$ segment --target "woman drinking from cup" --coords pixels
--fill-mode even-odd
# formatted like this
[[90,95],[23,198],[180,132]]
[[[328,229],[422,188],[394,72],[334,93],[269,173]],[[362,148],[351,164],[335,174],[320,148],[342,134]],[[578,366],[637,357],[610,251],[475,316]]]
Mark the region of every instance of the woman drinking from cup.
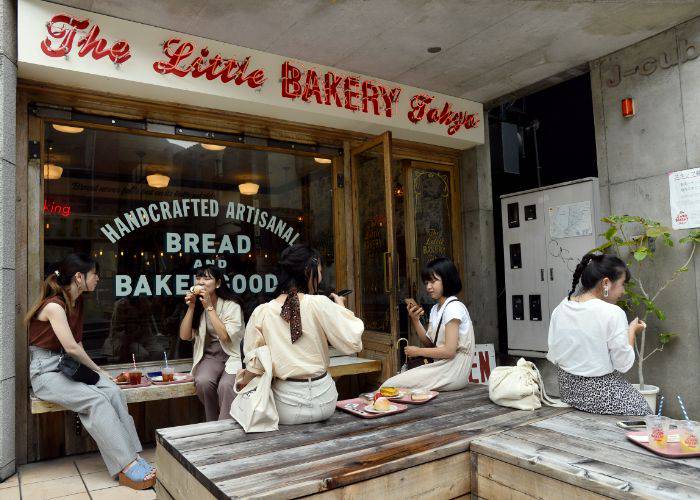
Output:
[[[249,321],[245,335],[244,348],[247,358],[256,348],[267,345],[270,351],[274,378],[272,388],[280,424],[299,424],[325,420],[333,414],[338,396],[334,381],[327,372],[330,363],[328,343],[345,354],[358,353],[362,348],[361,338],[365,324],[344,306],[344,298],[331,294],[332,300],[323,295],[316,295],[322,276],[321,260],[318,252],[305,245],[297,244],[285,249],[280,256],[278,282],[278,298],[256,307]],[[242,390],[255,376],[263,374],[262,363],[251,354],[245,369],[240,372],[238,388]]]
[[[42,284],[41,298],[27,313],[30,360],[30,379],[35,395],[42,400],[52,402],[78,414],[83,426],[95,441],[111,476],[118,475],[120,484],[136,489],[145,489],[154,485],[156,470],[138,455],[142,448],[131,416],[128,411],[124,394],[107,373],[94,363],[82,345],[84,305],[84,293],[93,291],[99,280],[97,263],[85,254],[70,254],[57,264]],[[71,378],[61,368],[69,362],[82,364]]]
[[240,343],[243,337],[244,325],[242,310],[235,295],[224,281],[222,272],[215,266],[207,265],[196,270],[195,279],[196,283],[185,297],[187,311],[180,325],[180,338],[184,340],[194,340],[192,373],[194,378],[196,392],[205,409],[206,421],[229,418],[230,405],[235,397],[233,388],[236,373],[242,366],[240,354]]
[[[640,416],[650,414],[651,410],[641,393],[619,375],[631,369],[635,358],[634,347],[636,335],[647,326],[636,318],[628,325],[625,313],[616,303],[625,293],[625,285],[631,278],[629,270],[623,261],[617,257],[609,255],[595,255],[590,253],[585,255],[574,271],[571,293],[553,310],[550,321],[547,358],[557,366],[561,400],[582,411],[599,414],[632,415]],[[575,295],[580,280],[581,285],[579,293]]]
[[474,353],[474,329],[467,308],[456,296],[462,290],[462,284],[456,267],[452,261],[446,258],[438,258],[429,262],[421,274],[427,292],[431,298],[437,302],[431,309],[427,331],[420,322],[420,318],[425,312],[414,300],[408,306],[409,316],[421,342],[424,347],[407,346],[404,351],[407,358],[423,357],[433,361],[411,369],[392,377],[383,383],[381,387],[395,387],[426,391],[430,390],[443,391],[458,390],[466,387]]

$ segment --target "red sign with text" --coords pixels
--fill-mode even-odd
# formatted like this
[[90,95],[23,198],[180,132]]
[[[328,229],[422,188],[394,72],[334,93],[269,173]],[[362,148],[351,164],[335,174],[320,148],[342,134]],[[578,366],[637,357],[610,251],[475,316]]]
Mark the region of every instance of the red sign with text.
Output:
[[73,49],[74,45],[79,46],[78,57],[84,57],[90,54],[96,61],[106,56],[116,64],[120,64],[128,60],[131,56],[129,43],[123,40],[119,40],[110,45],[106,39],[100,36],[100,27],[95,23],[86,34],[78,37],[78,32],[84,32],[90,24],[89,19],[79,19],[67,14],[57,14],[47,24],[48,37],[41,43],[41,49],[47,55],[53,57],[67,57]]

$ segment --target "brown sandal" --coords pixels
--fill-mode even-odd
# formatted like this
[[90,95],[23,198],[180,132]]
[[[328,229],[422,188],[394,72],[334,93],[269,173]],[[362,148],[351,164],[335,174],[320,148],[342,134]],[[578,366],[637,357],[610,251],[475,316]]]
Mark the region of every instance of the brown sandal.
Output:
[[[139,461],[134,461],[129,467],[119,473],[119,484],[137,490],[142,490],[152,488],[155,483],[155,470],[149,469]],[[152,473],[153,477],[146,479],[147,476]]]

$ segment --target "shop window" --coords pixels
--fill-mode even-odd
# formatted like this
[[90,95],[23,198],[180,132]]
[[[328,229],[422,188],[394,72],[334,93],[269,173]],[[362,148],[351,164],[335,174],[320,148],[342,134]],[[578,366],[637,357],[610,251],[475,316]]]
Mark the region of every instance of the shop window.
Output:
[[86,304],[84,345],[93,359],[100,364],[130,362],[134,353],[138,361],[159,360],[165,351],[171,359],[191,357],[191,343],[179,340],[179,323],[185,310],[183,296],[193,283],[194,268],[211,262],[222,270],[231,288],[242,298],[246,319],[256,305],[272,298],[276,285],[275,269],[280,252],[291,243],[307,242],[320,251],[324,262],[324,287],[334,287],[335,279],[331,165],[316,163],[313,157],[238,147],[207,149],[201,143],[103,130],[86,129],[64,133],[47,124],[45,131],[44,202],[44,242],[45,270],[70,252],[88,252],[100,263],[101,273],[98,288]]

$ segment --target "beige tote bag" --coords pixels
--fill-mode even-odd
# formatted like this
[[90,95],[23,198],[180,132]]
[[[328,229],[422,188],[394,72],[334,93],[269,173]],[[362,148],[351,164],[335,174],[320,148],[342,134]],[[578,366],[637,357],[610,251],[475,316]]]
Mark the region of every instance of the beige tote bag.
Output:
[[503,366],[494,368],[489,379],[489,397],[493,403],[503,406],[523,410],[532,410],[541,408],[542,403],[555,407],[569,407],[567,404],[547,396],[542,378],[537,368],[533,363],[520,358],[515,367]]
[[273,378],[271,354],[268,346],[260,346],[246,355],[244,362],[248,363],[253,356],[257,357],[264,369],[263,374],[254,378],[240,391],[236,391],[237,380],[233,387],[237,395],[231,406],[230,416],[241,425],[246,433],[261,432],[266,432],[278,430],[279,418],[271,386]]

